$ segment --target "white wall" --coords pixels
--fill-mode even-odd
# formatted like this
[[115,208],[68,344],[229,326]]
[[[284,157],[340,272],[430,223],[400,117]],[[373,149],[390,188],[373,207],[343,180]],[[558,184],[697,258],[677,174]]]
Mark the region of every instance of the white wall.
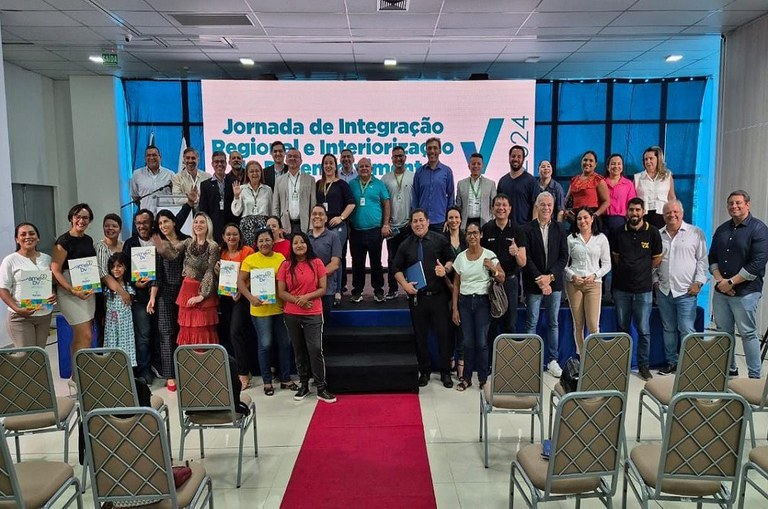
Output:
[[[768,223],[768,201],[766,195],[768,185],[768,16],[764,16],[754,22],[727,35],[722,55],[719,134],[719,153],[716,166],[714,204],[714,224],[718,225],[729,219],[725,205],[728,193],[737,189],[747,190],[752,197],[751,208],[752,215]],[[767,324],[765,319],[768,315],[768,299],[763,298],[757,324],[761,335]]]

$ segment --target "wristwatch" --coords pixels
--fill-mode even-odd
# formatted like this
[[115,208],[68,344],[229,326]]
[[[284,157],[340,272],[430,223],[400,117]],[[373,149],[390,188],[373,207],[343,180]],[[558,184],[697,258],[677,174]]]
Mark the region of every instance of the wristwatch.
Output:
[[729,278],[727,281],[730,286],[733,287],[734,285],[734,284],[733,280]]

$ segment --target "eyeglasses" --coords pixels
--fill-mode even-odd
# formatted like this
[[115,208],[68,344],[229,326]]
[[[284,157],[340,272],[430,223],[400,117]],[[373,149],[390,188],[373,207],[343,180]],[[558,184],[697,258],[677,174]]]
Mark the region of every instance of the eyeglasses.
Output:
[[91,219],[90,216],[76,215],[72,218],[76,221],[81,220],[79,221],[90,222]]
[[468,237],[473,236],[479,236],[480,234],[480,232],[478,231],[469,231],[464,234]]

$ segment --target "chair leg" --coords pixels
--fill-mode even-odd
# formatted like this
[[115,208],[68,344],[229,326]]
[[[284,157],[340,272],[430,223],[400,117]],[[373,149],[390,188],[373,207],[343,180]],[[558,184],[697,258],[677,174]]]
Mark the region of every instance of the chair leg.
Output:
[[479,433],[479,437],[478,441],[482,442],[483,436],[482,434],[483,422],[484,411],[483,406],[483,396],[481,392],[480,397],[480,414]]
[[643,406],[643,394],[641,390],[638,405],[638,417],[636,435],[636,441],[640,441],[641,431],[642,418]]
[[[549,405],[548,428],[548,435],[551,440],[552,430],[553,417],[554,405],[554,395],[550,392]],[[542,437],[542,442],[543,440],[543,435]]]
[[489,448],[488,425],[488,416],[486,413],[483,423],[484,424],[483,428],[484,442],[484,465],[487,469],[489,465]]
[[169,449],[171,457],[170,459],[173,460],[172,455],[171,439],[170,418],[168,409],[166,406],[164,419],[165,421],[166,431],[168,439]]
[[203,433],[203,429],[199,427],[199,436],[200,446],[201,458],[205,458],[204,441]]
[[16,459],[17,463],[20,463],[20,441],[19,436],[17,433],[14,437],[16,454]]
[[740,483],[741,485],[739,491],[739,496],[738,509],[743,509],[745,500],[745,492],[747,483],[747,479],[749,468],[749,462],[743,466],[742,473]]
[[185,441],[188,431],[184,428],[182,426],[182,430],[180,440],[180,447],[179,460],[182,461],[184,457],[184,451]]
[[[253,414],[252,423],[254,439],[254,456],[258,458],[258,442],[257,425],[255,413]],[[252,409],[252,412],[255,412],[255,405]]]
[[514,479],[515,465],[514,460],[511,465],[509,487],[510,485],[509,502],[509,509],[514,509],[514,496],[515,486]]
[[535,418],[535,412],[531,414],[531,439],[531,443],[534,443],[534,436]]
[[622,495],[622,503],[621,507],[626,509],[627,505],[627,498],[628,482],[629,468],[628,463],[625,459],[624,472],[623,480]]
[[237,478],[237,483],[236,487],[240,488],[241,484],[242,468],[243,454],[244,440],[246,429],[242,426],[240,430],[239,445],[238,461]]
[[749,430],[751,438],[751,442],[752,448],[756,448],[756,439],[754,425],[753,416],[750,412],[749,426]]
[[82,484],[81,482],[81,493],[85,493],[85,492],[87,488],[88,466],[88,460],[87,456],[83,462]]

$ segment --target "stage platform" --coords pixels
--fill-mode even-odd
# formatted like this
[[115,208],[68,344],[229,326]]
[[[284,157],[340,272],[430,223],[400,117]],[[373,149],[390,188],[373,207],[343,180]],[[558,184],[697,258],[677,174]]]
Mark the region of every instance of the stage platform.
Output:
[[[329,329],[351,327],[357,328],[400,327],[411,328],[411,323],[406,296],[401,292],[397,299],[380,303],[374,302],[372,294],[364,294],[364,300],[359,303],[351,303],[348,294],[344,296],[341,305],[332,311]],[[576,353],[573,337],[573,322],[568,304],[564,301],[559,314],[559,361],[561,365]],[[662,327],[658,308],[654,306],[651,315],[651,337],[650,364],[652,368],[661,367],[665,364]],[[617,331],[615,307],[604,305],[601,314],[600,327],[602,332],[612,332]],[[704,331],[704,309],[698,306],[695,327],[697,331]],[[517,331],[524,331],[526,309],[522,306],[518,308]],[[546,313],[542,311],[537,331],[540,336],[546,337],[547,327]],[[430,351],[432,355],[433,370],[437,370],[438,358],[435,338],[430,338]],[[633,347],[632,368],[636,369],[637,334],[633,325],[631,332],[633,339]]]

